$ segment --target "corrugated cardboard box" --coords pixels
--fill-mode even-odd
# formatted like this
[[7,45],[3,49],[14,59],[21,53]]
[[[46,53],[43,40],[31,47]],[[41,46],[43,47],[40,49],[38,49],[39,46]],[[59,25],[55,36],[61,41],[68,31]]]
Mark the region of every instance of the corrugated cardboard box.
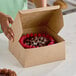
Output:
[[[39,65],[42,64],[56,61],[65,59],[65,43],[64,39],[59,36],[58,34],[61,29],[62,29],[63,25],[63,18],[61,10],[59,8],[61,7],[57,6],[50,6],[52,7],[37,8],[28,10],[24,10],[20,11],[19,12],[17,15],[13,24],[12,27],[13,30],[15,35],[14,40],[14,42],[11,42],[10,40],[9,45],[9,49],[11,53],[15,56],[24,67],[30,67],[35,65]],[[53,36],[53,37],[57,42],[56,44],[43,47],[38,48],[26,49],[22,47],[22,46],[19,42],[20,37],[24,34],[31,33],[44,33],[42,32],[47,32],[49,34]]]

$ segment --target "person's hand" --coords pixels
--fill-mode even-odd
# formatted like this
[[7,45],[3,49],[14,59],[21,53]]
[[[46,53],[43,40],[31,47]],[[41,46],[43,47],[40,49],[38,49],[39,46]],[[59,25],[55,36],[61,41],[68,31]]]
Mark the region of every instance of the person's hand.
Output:
[[61,10],[62,9],[66,9],[68,6],[66,2],[62,0],[56,0],[54,3],[54,5],[60,5]]
[[9,40],[14,40],[14,34],[11,28],[12,27],[8,27],[10,26],[8,25],[13,23],[13,19],[9,16],[2,13],[0,13],[0,20],[1,28],[2,30]]

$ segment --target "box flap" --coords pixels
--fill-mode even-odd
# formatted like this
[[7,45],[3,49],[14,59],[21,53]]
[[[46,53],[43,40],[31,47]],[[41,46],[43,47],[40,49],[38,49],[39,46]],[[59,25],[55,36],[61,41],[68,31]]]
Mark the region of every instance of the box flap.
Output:
[[36,27],[43,26],[47,26],[48,27],[56,33],[58,33],[61,29],[63,26],[62,12],[61,11],[59,8],[61,7],[59,5],[57,6],[46,7],[31,9],[19,11],[19,13],[22,25],[23,29],[23,30],[27,28]]
[[53,11],[50,19],[48,23],[48,26],[53,32],[58,33],[62,28],[64,24],[63,21],[63,17],[62,13],[60,9]]
[[20,18],[20,15],[18,13],[14,21],[14,22],[11,27],[14,33],[14,40],[17,40],[17,42],[20,38],[23,32],[22,26]]

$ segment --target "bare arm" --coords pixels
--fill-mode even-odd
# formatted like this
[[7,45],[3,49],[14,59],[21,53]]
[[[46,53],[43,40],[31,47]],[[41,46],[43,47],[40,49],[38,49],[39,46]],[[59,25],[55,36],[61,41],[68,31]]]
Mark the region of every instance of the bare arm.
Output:
[[33,0],[37,8],[38,7],[46,7],[47,5],[47,0]]
[[15,39],[13,37],[14,35],[12,30],[9,26],[9,24],[12,24],[13,23],[13,19],[9,16],[1,12],[0,13],[0,22],[2,30],[9,40]]

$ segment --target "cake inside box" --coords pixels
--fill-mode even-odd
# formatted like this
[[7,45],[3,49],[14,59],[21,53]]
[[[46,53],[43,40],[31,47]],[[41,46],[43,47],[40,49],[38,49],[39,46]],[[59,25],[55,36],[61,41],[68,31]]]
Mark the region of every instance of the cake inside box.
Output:
[[27,49],[28,48],[36,48],[40,47],[47,46],[55,44],[55,41],[53,37],[46,33],[33,33],[35,34],[32,33],[30,34],[22,35],[22,36],[19,41],[22,46]]

